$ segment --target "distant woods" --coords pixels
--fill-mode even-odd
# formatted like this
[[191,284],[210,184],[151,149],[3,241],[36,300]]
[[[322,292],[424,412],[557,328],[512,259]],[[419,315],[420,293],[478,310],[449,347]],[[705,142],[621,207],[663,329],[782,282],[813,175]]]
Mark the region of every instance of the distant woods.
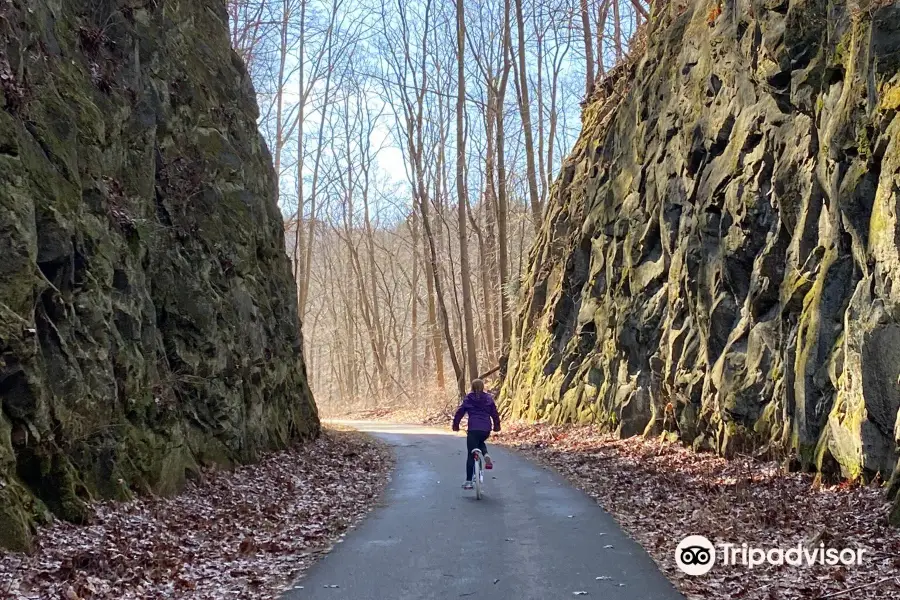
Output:
[[626,56],[633,33],[650,17],[650,3],[640,0],[227,0],[232,42],[252,77],[260,107],[259,127],[268,144],[279,179],[279,202],[284,216],[287,247],[293,266],[311,386],[320,405],[370,407],[391,403],[426,401],[426,394],[445,398],[464,389],[465,381],[496,366],[511,337],[510,315],[533,237],[540,224],[554,176],[580,130],[580,102],[592,92],[595,81]]

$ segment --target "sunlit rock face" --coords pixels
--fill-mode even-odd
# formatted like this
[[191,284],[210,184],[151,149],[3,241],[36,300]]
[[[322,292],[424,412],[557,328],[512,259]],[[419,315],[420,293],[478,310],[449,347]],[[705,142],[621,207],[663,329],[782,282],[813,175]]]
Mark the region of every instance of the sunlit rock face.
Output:
[[897,463],[900,356],[900,195],[900,5],[884,2],[843,3],[824,0],[731,0],[719,16],[707,2],[694,2],[682,13],[655,16],[645,53],[607,82],[584,111],[582,135],[557,180],[523,287],[502,403],[509,414],[559,422],[594,422],[622,435],[661,434],[724,453],[767,450],[795,458],[794,464],[848,477],[892,476]]
[[227,464],[254,459],[259,453],[317,433],[320,423],[306,382],[294,289],[285,248],[271,159],[256,129],[257,107],[249,76],[229,45],[224,4],[221,0],[43,0],[24,2],[0,1],[0,281],[0,546],[28,549],[35,523],[54,514],[77,522],[86,519],[85,501],[91,498],[125,498],[136,492],[172,493],[204,463]]

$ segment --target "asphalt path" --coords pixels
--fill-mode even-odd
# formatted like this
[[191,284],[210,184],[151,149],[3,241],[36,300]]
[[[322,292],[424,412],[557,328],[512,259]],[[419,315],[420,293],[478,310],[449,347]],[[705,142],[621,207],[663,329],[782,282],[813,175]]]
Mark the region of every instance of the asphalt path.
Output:
[[375,600],[482,599],[538,600],[583,598],[609,600],[684,600],[640,546],[629,538],[594,501],[549,470],[487,441],[495,466],[494,471],[486,471],[485,496],[477,501],[473,491],[463,490],[465,451],[464,435],[434,428],[345,421],[346,425],[369,432],[393,446],[397,463],[381,505],[285,594],[283,600]]

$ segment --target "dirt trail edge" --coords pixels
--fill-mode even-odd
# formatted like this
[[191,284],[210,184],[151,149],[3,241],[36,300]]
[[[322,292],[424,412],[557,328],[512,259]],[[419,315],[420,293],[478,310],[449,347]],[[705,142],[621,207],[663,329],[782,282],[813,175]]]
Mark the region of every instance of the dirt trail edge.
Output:
[[640,546],[628,537],[602,508],[556,474],[498,446],[487,443],[497,465],[486,481],[486,498],[480,501],[460,487],[464,477],[464,439],[445,430],[420,426],[346,421],[337,423],[367,432],[391,445],[396,453],[396,467],[380,508],[285,593],[283,600],[401,600],[477,598],[508,598],[517,600],[569,598],[574,595],[613,600],[672,600],[683,599]]

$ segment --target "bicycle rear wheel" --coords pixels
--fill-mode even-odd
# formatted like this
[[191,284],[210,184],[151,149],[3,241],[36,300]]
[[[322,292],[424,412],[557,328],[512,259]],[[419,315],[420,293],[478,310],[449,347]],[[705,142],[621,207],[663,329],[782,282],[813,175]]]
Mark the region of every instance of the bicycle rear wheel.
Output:
[[476,499],[480,500],[482,498],[483,490],[483,458],[480,451],[476,450],[475,453],[475,469],[473,478],[474,488],[475,486]]

